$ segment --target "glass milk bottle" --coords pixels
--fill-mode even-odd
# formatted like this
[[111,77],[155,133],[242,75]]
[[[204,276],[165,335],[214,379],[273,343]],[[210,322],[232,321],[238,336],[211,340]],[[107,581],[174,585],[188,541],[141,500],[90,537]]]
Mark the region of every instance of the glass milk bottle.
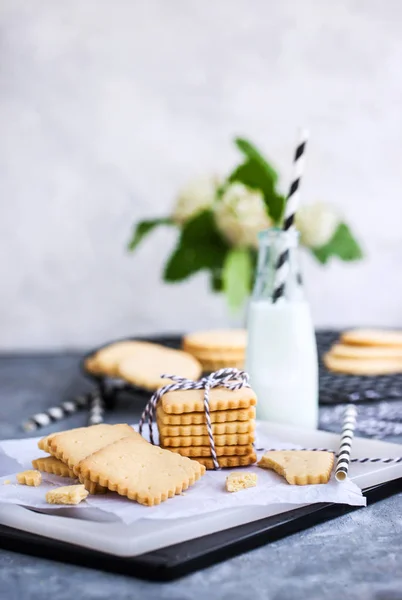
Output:
[[[261,232],[259,236],[259,250],[256,279],[248,311],[248,344],[246,358],[246,368],[250,376],[250,384],[258,396],[257,411],[257,418],[304,428],[317,429],[318,421],[318,368],[316,342],[309,306],[304,297],[298,259],[298,233],[293,229],[286,231],[272,229]],[[276,266],[282,256],[282,292],[279,288],[280,278]]]

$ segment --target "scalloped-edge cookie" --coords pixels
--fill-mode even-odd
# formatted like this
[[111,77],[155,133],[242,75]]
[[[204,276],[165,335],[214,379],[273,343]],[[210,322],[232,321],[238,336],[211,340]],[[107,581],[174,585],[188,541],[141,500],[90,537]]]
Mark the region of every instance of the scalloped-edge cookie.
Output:
[[[192,436],[178,436],[174,437],[159,435],[162,447],[189,446],[194,447],[208,445],[210,442],[208,435]],[[255,435],[253,431],[248,433],[240,434],[228,434],[214,435],[215,446],[221,446],[244,445],[252,444],[255,440]]]
[[[217,458],[220,468],[231,468],[243,466],[247,466],[251,465],[255,463],[257,459],[255,452],[252,452],[243,456],[221,456]],[[198,457],[193,459],[205,466],[208,471],[214,469],[214,464],[212,458],[202,457]]]
[[265,453],[259,461],[258,466],[263,468],[272,469],[280,475],[284,477],[289,484],[296,485],[321,484],[329,482],[334,462],[334,454],[330,452],[320,451],[295,451],[270,451]]
[[[180,454],[184,456],[192,457],[195,461],[198,457],[204,457],[206,458],[211,457],[211,451],[209,443],[208,445],[192,447],[193,446],[168,447],[162,446],[166,449]],[[247,445],[219,446],[215,446],[217,456],[243,456],[252,453],[254,450],[253,446],[251,444]]]
[[[158,405],[156,413],[157,421],[164,425],[200,425],[205,424],[205,416],[203,412],[198,412],[178,414],[169,414],[164,412],[162,406]],[[220,411],[218,410],[210,413],[211,423],[225,423],[237,421],[248,421],[256,418],[256,411],[254,406],[250,406],[249,408],[241,409],[224,410]]]
[[[232,390],[222,387],[218,387],[210,390],[209,395],[209,405],[210,411],[225,411],[229,409],[245,409],[256,405],[257,401],[256,393],[250,388],[244,387],[236,390]],[[204,412],[204,390],[192,389],[194,390],[181,390],[168,392],[162,396],[161,403],[164,412],[168,414],[178,414],[196,412]]]
[[198,360],[188,353],[181,350],[177,350],[154,344],[149,344],[142,347],[138,353],[130,356],[120,361],[117,367],[117,372],[118,376],[132,384],[148,390],[153,391],[171,382],[170,380],[161,378],[161,374],[167,374],[178,375],[193,380],[198,380],[202,373],[202,368]]
[[36,487],[40,485],[42,481],[42,477],[40,472],[36,470],[27,470],[16,475],[17,482],[22,485],[32,486]]
[[[191,436],[204,436],[208,435],[206,424],[200,425],[185,425],[173,426],[160,424],[158,421],[159,436],[164,437]],[[224,423],[212,423],[212,433],[215,435],[252,433],[255,429],[255,423],[254,419],[249,421],[245,421]]]
[[79,463],[78,470],[81,476],[142,504],[148,506],[154,506],[180,493],[196,482],[205,473],[205,467],[198,462],[147,443],[141,445],[131,437],[127,437],[96,452]]
[[[39,471],[62,477],[66,477],[76,479],[77,476],[74,473],[64,462],[52,456],[38,458],[32,461],[32,466]],[[107,492],[107,489],[84,479],[80,480],[80,481],[89,492],[91,494],[102,494]]]
[[71,469],[64,463],[60,460],[51,455],[47,457],[39,458],[32,461],[33,468],[46,473],[53,474],[57,476],[65,477],[74,478],[76,477]]
[[75,429],[58,434],[52,437],[49,445],[51,454],[66,464],[76,473],[76,465],[83,459],[104,447],[127,436],[131,436],[135,438],[138,444],[146,441],[127,424],[107,425],[109,424],[101,424],[88,427]]

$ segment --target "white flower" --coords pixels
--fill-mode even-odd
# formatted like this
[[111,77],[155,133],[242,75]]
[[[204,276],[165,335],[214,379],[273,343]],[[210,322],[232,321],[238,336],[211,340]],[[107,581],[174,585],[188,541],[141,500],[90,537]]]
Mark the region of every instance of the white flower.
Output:
[[185,187],[181,189],[177,197],[176,204],[172,216],[173,220],[178,224],[181,225],[201,211],[211,207],[215,201],[216,193],[220,183],[219,178],[215,176],[203,176],[190,181]]
[[272,226],[272,222],[267,214],[262,193],[259,191],[251,189],[240,183],[236,183],[229,186],[215,206],[215,217],[217,226],[226,239],[234,246],[246,246],[258,248],[258,233],[263,230]]
[[340,222],[340,216],[330,205],[318,202],[313,204],[302,206],[298,209],[295,220],[296,226],[300,233],[300,243],[310,248],[318,248],[323,246],[329,242],[333,236]]

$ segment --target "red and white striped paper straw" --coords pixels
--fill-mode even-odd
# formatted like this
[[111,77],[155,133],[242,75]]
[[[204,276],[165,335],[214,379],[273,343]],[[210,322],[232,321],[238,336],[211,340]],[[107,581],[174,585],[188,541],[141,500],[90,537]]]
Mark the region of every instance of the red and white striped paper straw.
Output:
[[[295,217],[299,204],[301,179],[304,171],[304,164],[305,152],[308,139],[308,134],[307,130],[300,130],[299,139],[295,151],[293,163],[293,174],[286,202],[285,209],[284,220],[282,229],[286,232],[292,230],[294,226]],[[286,247],[280,254],[277,261],[273,297],[273,303],[277,302],[280,298],[284,296],[286,283],[288,278],[289,270],[289,248]]]
[[351,450],[356,422],[357,410],[355,405],[348,405],[345,410],[340,444],[336,466],[335,473],[335,477],[337,481],[342,482],[347,478],[350,461]]

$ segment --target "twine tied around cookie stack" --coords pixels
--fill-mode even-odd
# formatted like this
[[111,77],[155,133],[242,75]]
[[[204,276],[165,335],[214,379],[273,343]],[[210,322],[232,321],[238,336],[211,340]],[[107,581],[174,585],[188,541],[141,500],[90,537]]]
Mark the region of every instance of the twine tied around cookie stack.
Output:
[[163,396],[168,392],[192,390],[204,390],[204,400],[205,422],[210,445],[210,449],[215,471],[220,469],[217,456],[211,422],[209,399],[209,391],[214,388],[219,387],[223,387],[233,391],[245,387],[250,387],[249,382],[249,375],[244,371],[234,368],[224,368],[213,373],[196,381],[173,375],[163,374],[161,378],[173,380],[173,382],[157,390],[153,395],[143,411],[139,424],[139,433],[142,434],[142,430],[145,423],[148,421],[150,441],[154,445],[153,428],[153,423],[155,419],[156,406]]

